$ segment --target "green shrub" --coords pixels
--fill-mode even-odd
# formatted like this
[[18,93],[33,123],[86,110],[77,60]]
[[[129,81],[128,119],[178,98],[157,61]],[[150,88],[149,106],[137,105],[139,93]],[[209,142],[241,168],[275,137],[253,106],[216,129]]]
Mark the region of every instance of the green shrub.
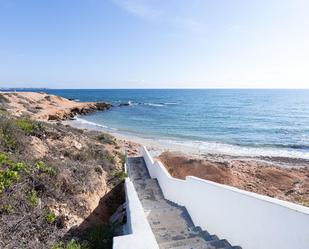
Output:
[[121,162],[122,166],[123,165],[126,163],[127,157],[125,154],[120,153],[119,155]]
[[[1,194],[5,189],[4,183],[1,181],[1,179],[0,178],[0,193]],[[0,177],[1,178],[1,174],[0,172]]]
[[114,230],[111,226],[107,225],[100,225],[91,228],[85,231],[84,235],[82,235],[82,238],[88,242],[90,246],[90,248],[101,249],[105,249],[112,248],[112,242],[114,235]]
[[36,170],[37,168],[40,172],[49,174],[50,175],[54,175],[56,174],[55,170],[51,167],[47,166],[43,161],[40,161],[35,164]]
[[51,249],[111,249],[112,247],[112,243],[114,235],[114,230],[112,226],[106,225],[100,225],[88,229],[84,231],[80,234],[80,238],[82,242],[77,241],[73,239],[67,242],[61,241],[52,247]]
[[20,119],[16,120],[16,125],[27,134],[31,134],[37,127],[37,123],[28,119]]
[[117,178],[122,181],[125,180],[126,177],[127,179],[128,175],[126,172],[122,171],[116,171],[112,173],[112,176]]
[[0,152],[0,166],[4,167],[4,170],[0,171],[0,193],[1,193],[7,188],[11,186],[12,184],[20,179],[20,175],[18,174],[22,171],[25,171],[26,167],[24,163],[21,162],[15,163],[9,159],[9,158],[6,153]]
[[55,222],[57,217],[53,211],[49,210],[48,210],[46,214],[46,221],[50,224],[54,223]]
[[18,181],[20,177],[17,171],[9,169],[3,170],[5,171],[0,172],[0,193],[1,193],[7,188],[11,186],[13,182]]
[[8,157],[5,153],[1,152],[0,153],[0,165],[7,164],[10,162]]
[[36,190],[32,189],[32,190],[28,192],[27,196],[28,200],[29,201],[31,205],[36,206],[38,204],[39,200],[39,198],[37,194]]
[[2,129],[0,129],[0,138],[2,143],[8,150],[13,151],[17,149],[17,141],[15,137],[13,135]]
[[102,143],[107,144],[111,144],[115,145],[116,143],[115,139],[112,135],[105,133],[101,133],[103,134],[98,135],[98,140]]
[[25,170],[26,167],[24,163],[20,162],[16,163],[11,163],[10,165],[10,169],[14,171],[19,172]]
[[14,209],[12,205],[10,204],[2,204],[4,205],[0,206],[0,212],[2,213],[9,214],[13,214],[15,210]]
[[309,199],[303,198],[302,197],[299,201],[300,205],[302,205],[308,207],[309,207]]
[[51,247],[53,248],[50,249],[90,249],[89,245],[87,244],[89,243],[83,242],[85,243],[80,243],[77,241],[73,239],[72,240],[66,243],[62,241],[61,241],[55,245]]
[[114,156],[107,152],[103,155],[103,159],[111,163],[115,163],[115,159]]

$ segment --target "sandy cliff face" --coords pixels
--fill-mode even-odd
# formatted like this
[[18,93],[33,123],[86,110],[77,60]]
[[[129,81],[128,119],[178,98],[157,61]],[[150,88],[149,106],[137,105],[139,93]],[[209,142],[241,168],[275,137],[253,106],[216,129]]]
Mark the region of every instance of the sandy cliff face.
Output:
[[[309,207],[309,162],[301,162],[304,166],[296,168],[286,167],[280,167],[257,159],[229,158],[223,159],[209,156],[202,157],[190,156],[182,153],[170,152],[164,152],[159,157],[172,176],[182,179],[189,175],[223,184],[232,186],[252,192],[304,205]],[[290,159],[292,165],[297,159]]]
[[45,93],[27,92],[2,92],[0,95],[0,104],[9,111],[10,114],[16,116],[29,115],[32,119],[37,120],[48,121],[63,120],[72,118],[76,115],[79,114],[83,115],[98,110],[106,110],[111,108],[111,104],[106,103],[84,102],[80,102],[72,101],[62,97],[53,95],[49,95]]

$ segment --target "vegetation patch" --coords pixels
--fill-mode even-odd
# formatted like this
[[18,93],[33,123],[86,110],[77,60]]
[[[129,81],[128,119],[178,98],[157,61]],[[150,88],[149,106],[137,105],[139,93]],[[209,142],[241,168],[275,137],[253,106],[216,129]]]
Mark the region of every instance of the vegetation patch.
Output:
[[10,122],[4,119],[3,121],[3,118],[0,122],[0,142],[3,147],[8,151],[15,151],[18,147],[18,142],[17,138],[19,134],[14,125],[10,124]]
[[125,179],[126,177],[127,179],[128,175],[126,172],[122,171],[114,171],[112,174],[112,176],[120,180],[120,181],[124,181]]
[[0,206],[0,213],[9,214],[7,215],[12,214],[13,214],[15,210],[14,209],[12,205],[10,204],[4,204]]
[[94,227],[87,230],[81,235],[81,237],[91,249],[107,249],[112,248],[112,243],[114,235],[114,229],[112,226],[106,225],[100,225],[95,227]]
[[30,134],[34,132],[34,130],[38,128],[38,124],[36,122],[32,121],[29,119],[20,119],[16,120],[16,125],[27,134]]
[[25,167],[23,163],[14,163],[8,159],[8,158],[4,153],[0,153],[0,163],[1,167],[0,172],[0,193],[1,193],[7,188],[11,186],[12,184],[20,179],[20,175],[19,172],[25,169]]
[[309,207],[309,199],[303,198],[302,197],[299,201],[299,204],[304,206]]
[[73,239],[72,239],[68,241],[61,241],[50,248],[53,249],[112,249],[112,244],[113,238],[115,234],[115,230],[112,226],[108,225],[99,225],[88,229],[84,231],[79,234],[79,240]]
[[110,162],[111,163],[115,163],[115,157],[109,153],[107,152],[103,155],[103,159],[106,161]]
[[87,243],[85,242],[81,243],[77,241],[74,239],[73,239],[68,242],[61,241],[52,247],[51,249],[91,249]]
[[100,142],[106,144],[110,144],[114,145],[116,144],[116,140],[112,135],[105,133],[101,133],[101,134],[97,136],[99,137],[97,137]]
[[33,189],[27,193],[28,200],[30,204],[34,206],[38,205],[39,199],[38,195],[36,190]]
[[52,176],[56,175],[56,173],[55,169],[46,165],[43,161],[40,161],[35,164],[36,170],[37,168],[40,172],[45,173],[46,173]]
[[55,222],[57,218],[56,214],[52,211],[51,210],[47,210],[46,217],[46,219],[47,223],[51,224]]

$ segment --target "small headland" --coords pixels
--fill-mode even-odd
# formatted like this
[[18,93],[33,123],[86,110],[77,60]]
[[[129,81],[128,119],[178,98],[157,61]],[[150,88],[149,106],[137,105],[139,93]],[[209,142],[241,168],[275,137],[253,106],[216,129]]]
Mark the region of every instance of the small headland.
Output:
[[67,99],[59,96],[51,95],[41,92],[0,92],[0,103],[11,115],[19,117],[22,116],[30,116],[32,120],[49,121],[59,121],[73,118],[77,115],[83,115],[97,111],[108,110],[113,106],[109,103],[103,102],[79,102],[72,100]]

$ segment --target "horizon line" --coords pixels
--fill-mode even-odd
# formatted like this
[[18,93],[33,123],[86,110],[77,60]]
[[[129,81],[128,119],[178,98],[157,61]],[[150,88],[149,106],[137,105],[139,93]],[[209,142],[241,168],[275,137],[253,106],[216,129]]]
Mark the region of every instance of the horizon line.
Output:
[[308,88],[291,88],[287,87],[283,88],[248,88],[244,87],[226,88],[221,87],[217,88],[213,87],[197,88],[64,88],[38,87],[0,87],[0,91],[3,90],[13,90],[13,89],[17,90],[21,89],[46,90],[309,90],[309,86]]

